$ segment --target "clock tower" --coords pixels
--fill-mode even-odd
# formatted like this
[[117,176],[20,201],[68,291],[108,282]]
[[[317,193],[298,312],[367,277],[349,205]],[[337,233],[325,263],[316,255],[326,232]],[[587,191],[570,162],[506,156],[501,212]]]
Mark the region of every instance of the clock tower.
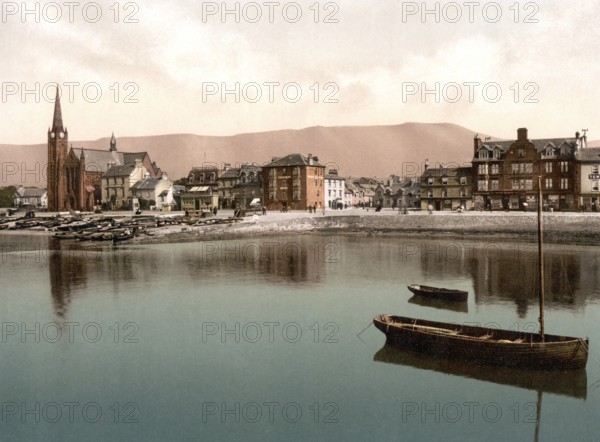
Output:
[[66,178],[65,162],[68,152],[68,133],[66,129],[63,125],[60,98],[60,90],[57,83],[54,112],[52,126],[48,131],[48,154],[47,177],[48,212],[63,210],[67,207],[67,182]]

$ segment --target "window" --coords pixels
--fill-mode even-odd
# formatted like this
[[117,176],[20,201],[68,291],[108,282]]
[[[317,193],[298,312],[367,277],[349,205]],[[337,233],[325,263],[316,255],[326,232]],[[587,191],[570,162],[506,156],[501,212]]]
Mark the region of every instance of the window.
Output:
[[460,180],[460,184],[462,185],[466,185],[467,183],[467,177],[461,177]]
[[[548,189],[552,189],[553,187],[553,180],[550,178],[546,178],[545,181],[545,188]],[[546,164],[550,164],[552,163],[548,163]]]
[[447,185],[448,183],[448,178],[446,177],[442,177],[442,180],[441,178],[442,185]]
[[431,177],[429,177],[428,180],[428,185],[433,185],[434,181],[435,180]]
[[564,161],[561,161],[560,164],[560,171],[564,173],[567,172],[568,172],[568,162]]
[[599,182],[598,180],[594,180],[593,182],[592,180],[592,191],[598,192],[599,190]]
[[478,190],[481,191],[487,191],[488,189],[488,181],[486,180],[480,180],[478,183]]
[[447,190],[443,189],[445,190],[442,190],[442,198],[446,198],[447,196]]
[[486,149],[481,149],[479,152],[479,158],[482,159],[488,159],[489,157],[489,151]]
[[493,180],[490,182],[491,186],[491,190],[494,191],[498,191],[499,189],[499,181],[497,180]]
[[433,191],[429,190],[428,193],[428,198],[433,198]]
[[488,164],[480,164],[478,168],[478,173],[481,175],[487,175],[488,173]]
[[514,163],[512,164],[511,165],[511,170],[512,174],[518,174],[519,172],[519,164]]
[[465,189],[461,188],[460,191],[459,195],[461,196],[459,197],[466,197],[466,193]]
[[533,163],[525,163],[523,166],[524,173],[533,173]]
[[598,174],[599,172],[599,168],[600,166],[597,164],[593,165],[592,166],[592,173],[594,174]]
[[552,173],[553,167],[553,163],[551,162],[545,162],[545,172],[548,173]]
[[499,164],[495,163],[497,164],[492,164],[491,169],[491,174],[499,174]]
[[564,190],[569,189],[569,182],[568,178],[561,178],[560,187],[560,188]]
[[524,149],[518,149],[518,157],[522,158],[523,157],[525,156],[525,152]]
[[512,182],[512,189],[514,190],[518,190],[519,188],[519,180],[517,180],[513,179]]
[[496,159],[499,159],[501,154],[500,149],[496,148],[495,148],[493,153],[493,157]]

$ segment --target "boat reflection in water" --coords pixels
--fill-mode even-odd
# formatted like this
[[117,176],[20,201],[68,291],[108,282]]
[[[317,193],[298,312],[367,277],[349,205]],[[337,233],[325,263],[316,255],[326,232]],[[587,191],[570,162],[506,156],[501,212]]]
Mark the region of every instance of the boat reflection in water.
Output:
[[447,301],[423,297],[415,295],[408,299],[408,303],[431,308],[442,309],[458,312],[468,313],[468,303],[464,302],[459,302]]
[[407,366],[461,377],[474,379],[497,384],[522,388],[535,391],[562,395],[585,400],[587,396],[587,373],[585,368],[560,371],[531,370],[506,367],[482,367],[476,364],[446,359],[436,358],[385,344],[374,356],[375,361]]

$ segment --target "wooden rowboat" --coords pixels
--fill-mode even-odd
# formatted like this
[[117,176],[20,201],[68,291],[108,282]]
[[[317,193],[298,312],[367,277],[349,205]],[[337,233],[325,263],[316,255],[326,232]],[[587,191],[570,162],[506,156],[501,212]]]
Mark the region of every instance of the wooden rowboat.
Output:
[[588,339],[545,334],[543,339],[539,334],[439,322],[384,314],[376,316],[373,321],[376,327],[386,335],[389,344],[438,357],[459,360],[479,364],[547,370],[585,368],[588,356]]
[[460,290],[433,287],[424,285],[417,284],[413,284],[408,286],[409,290],[416,295],[422,296],[430,298],[444,300],[462,302],[466,301],[468,296],[468,292]]

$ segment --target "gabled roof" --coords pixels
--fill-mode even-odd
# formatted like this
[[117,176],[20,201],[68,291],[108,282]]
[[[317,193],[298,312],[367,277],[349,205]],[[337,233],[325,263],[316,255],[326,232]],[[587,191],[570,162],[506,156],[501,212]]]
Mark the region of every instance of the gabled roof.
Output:
[[[546,147],[549,146],[558,149],[565,145],[572,149],[576,149],[576,142],[575,138],[550,138],[546,139],[532,139],[527,141],[532,143],[537,153],[545,151]],[[509,140],[507,141],[488,141],[483,143],[477,152],[483,150],[487,150],[491,152],[498,147],[502,156],[504,155],[517,140]],[[478,155],[476,155],[474,159],[478,159]]]
[[596,163],[600,164],[600,148],[583,148],[576,151],[575,158],[580,161],[585,162]]
[[124,164],[123,154],[119,152],[114,151],[80,148],[72,148],[74,155],[79,159],[83,153],[85,161],[85,170],[87,171],[106,172],[109,168],[108,164],[115,164],[119,165]]
[[126,176],[130,176],[132,172],[135,168],[135,164],[126,164],[128,165],[120,166],[121,165],[115,166],[111,166],[106,172],[103,176],[103,178],[108,177]]
[[472,168],[468,167],[459,167],[457,168],[429,168],[423,173],[423,177],[451,177],[464,176],[472,174]]
[[47,193],[47,189],[31,188],[19,188],[21,189],[17,189],[16,193],[22,198],[38,198],[42,197]]
[[131,188],[133,190],[155,190],[156,187],[161,180],[161,178],[146,178],[144,179],[136,182]]
[[263,167],[270,167],[293,166],[309,166],[309,165],[321,167],[325,167],[325,166],[315,161],[313,156],[312,159],[313,164],[309,164],[309,158],[301,154],[296,153],[294,154],[290,154],[282,158],[280,158],[268,164]]

